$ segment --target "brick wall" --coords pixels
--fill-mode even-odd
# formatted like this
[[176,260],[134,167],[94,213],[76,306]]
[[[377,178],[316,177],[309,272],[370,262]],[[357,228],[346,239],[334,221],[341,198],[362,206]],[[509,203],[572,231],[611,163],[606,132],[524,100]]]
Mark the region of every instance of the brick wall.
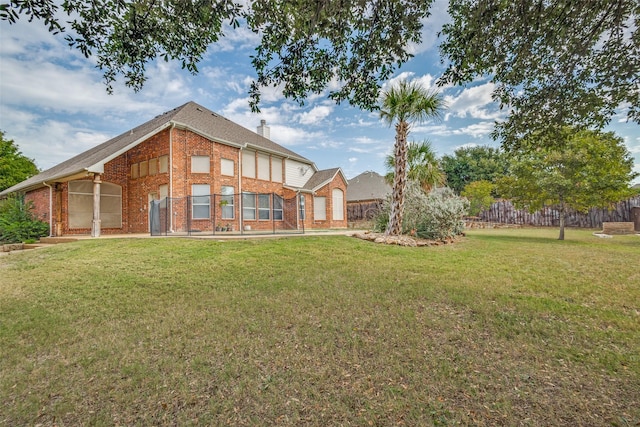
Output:
[[[325,197],[326,205],[326,220],[319,220],[313,219],[313,198],[311,198],[312,203],[307,205],[307,220],[305,223],[305,228],[347,228],[346,191],[347,184],[341,174],[337,174],[331,182],[317,190],[314,195],[316,197]],[[338,189],[342,191],[343,209],[343,220],[333,220],[333,190]]]
[[[158,199],[161,185],[169,185],[169,172],[160,172],[160,157],[169,155],[170,130],[166,129],[153,136],[112,161],[105,165],[105,174],[102,181],[115,182],[119,184],[123,176],[125,177],[123,187],[123,228],[121,232],[136,233],[145,233],[149,231],[148,223],[150,195],[154,195]],[[133,176],[132,169],[136,164],[138,169],[137,177]],[[145,165],[146,173],[141,177],[141,165]]]
[[49,208],[50,206],[49,199],[50,201],[50,190],[47,186],[30,192],[25,195],[25,203],[30,201],[33,202],[33,208],[32,213],[36,219],[43,221],[50,224]]

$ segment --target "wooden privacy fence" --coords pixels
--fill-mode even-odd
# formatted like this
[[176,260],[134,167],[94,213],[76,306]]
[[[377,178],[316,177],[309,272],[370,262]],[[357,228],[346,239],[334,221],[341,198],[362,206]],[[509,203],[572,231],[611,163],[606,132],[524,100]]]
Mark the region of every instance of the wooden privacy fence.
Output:
[[382,207],[382,200],[370,200],[372,201],[352,202],[347,202],[347,219],[351,222],[355,221],[370,220],[374,218],[380,211]]
[[[510,201],[506,200],[493,203],[489,209],[480,213],[478,220],[484,222],[537,226],[559,226],[559,211],[552,207],[546,207],[534,213],[530,213],[526,210],[520,210],[515,208]],[[611,209],[601,208],[592,208],[585,214],[577,212],[567,212],[565,225],[569,227],[592,228],[602,228],[602,222],[630,222],[634,221],[632,214],[632,208],[640,206],[640,196],[635,197],[615,204]]]

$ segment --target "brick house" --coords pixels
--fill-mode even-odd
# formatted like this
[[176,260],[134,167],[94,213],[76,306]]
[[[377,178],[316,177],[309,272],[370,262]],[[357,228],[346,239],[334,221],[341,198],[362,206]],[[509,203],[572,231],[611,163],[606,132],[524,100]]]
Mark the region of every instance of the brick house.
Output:
[[[346,198],[347,181],[341,169],[318,170],[313,162],[269,140],[269,129],[263,120],[255,133],[193,102],[189,102],[20,183],[0,193],[0,198],[14,192],[25,193],[25,199],[33,201],[37,217],[50,223],[51,236],[86,234],[148,233],[153,222],[159,219],[169,232],[212,231],[221,223],[233,230],[291,230],[347,227]],[[155,205],[163,205],[162,217],[156,217]]]
[[373,171],[366,171],[348,181],[347,200],[347,217],[349,222],[367,221],[372,219],[381,211],[383,200],[389,196],[392,192],[392,188],[386,181],[384,177]]

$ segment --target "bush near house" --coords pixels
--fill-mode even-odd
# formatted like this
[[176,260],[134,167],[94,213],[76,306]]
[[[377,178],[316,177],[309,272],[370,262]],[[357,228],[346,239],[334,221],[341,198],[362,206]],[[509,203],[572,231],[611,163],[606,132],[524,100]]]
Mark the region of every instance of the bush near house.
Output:
[[[464,231],[464,223],[462,219],[466,214],[470,203],[464,198],[457,196],[452,189],[447,187],[437,188],[426,194],[417,182],[410,181],[408,185],[404,210],[403,228],[403,234],[413,234],[421,238],[437,240],[458,236]],[[377,231],[384,231],[389,218],[390,204],[389,198],[384,203],[381,213],[377,218],[375,227]]]
[[49,231],[49,225],[45,222],[38,220],[32,215],[33,201],[25,202],[24,197],[19,195],[14,195],[0,202],[0,243],[18,243],[36,239],[48,235]]

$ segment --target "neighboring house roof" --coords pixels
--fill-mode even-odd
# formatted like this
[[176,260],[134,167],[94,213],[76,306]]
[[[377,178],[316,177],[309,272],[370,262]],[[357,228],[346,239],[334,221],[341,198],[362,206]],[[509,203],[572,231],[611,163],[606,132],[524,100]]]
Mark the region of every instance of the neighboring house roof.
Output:
[[339,168],[333,168],[324,170],[316,171],[307,182],[302,189],[312,192],[317,190],[321,188],[332,181],[337,174],[341,174],[344,180],[348,185],[348,182],[341,169]]
[[384,199],[392,190],[391,186],[385,181],[384,177],[373,171],[367,171],[348,181],[347,198],[347,202],[352,202],[366,200]]
[[232,146],[251,148],[272,153],[313,165],[311,161],[288,149],[205,108],[193,102],[188,102],[122,134],[84,152],[47,170],[1,192],[0,196],[16,191],[23,191],[43,186],[44,181],[50,183],[56,181],[73,179],[74,177],[84,175],[88,172],[103,172],[104,164],[115,158],[163,130],[174,126],[178,128],[187,129],[213,141]]

